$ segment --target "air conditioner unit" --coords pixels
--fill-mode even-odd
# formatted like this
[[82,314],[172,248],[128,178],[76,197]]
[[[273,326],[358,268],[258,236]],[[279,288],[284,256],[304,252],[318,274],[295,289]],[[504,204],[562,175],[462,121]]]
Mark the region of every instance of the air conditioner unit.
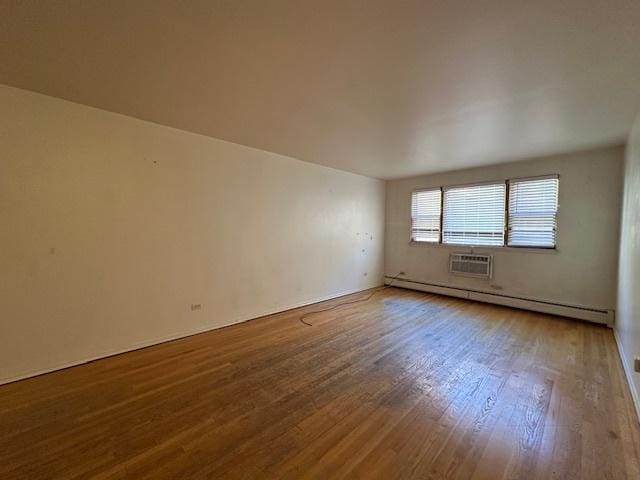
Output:
[[493,259],[491,255],[465,254],[456,253],[450,254],[449,263],[449,272],[453,274],[488,279],[492,278],[493,268]]

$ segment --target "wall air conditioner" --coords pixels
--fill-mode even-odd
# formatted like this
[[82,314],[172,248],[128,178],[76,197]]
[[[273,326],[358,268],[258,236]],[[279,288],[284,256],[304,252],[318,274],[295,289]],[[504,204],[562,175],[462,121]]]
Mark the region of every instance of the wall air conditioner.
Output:
[[478,278],[488,279],[492,278],[493,268],[493,259],[491,255],[465,254],[456,253],[450,254],[449,263],[449,272],[453,274]]

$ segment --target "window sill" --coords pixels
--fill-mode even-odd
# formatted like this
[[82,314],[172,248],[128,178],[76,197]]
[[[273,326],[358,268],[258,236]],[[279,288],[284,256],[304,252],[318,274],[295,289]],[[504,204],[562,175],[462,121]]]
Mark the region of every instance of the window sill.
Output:
[[549,254],[555,254],[559,253],[559,249],[556,247],[552,248],[542,247],[520,247],[498,246],[475,246],[451,244],[445,244],[430,242],[425,242],[409,241],[409,246],[414,246],[432,248],[454,249],[458,250],[463,249],[469,249],[471,253],[480,252],[484,250],[495,251],[530,253]]

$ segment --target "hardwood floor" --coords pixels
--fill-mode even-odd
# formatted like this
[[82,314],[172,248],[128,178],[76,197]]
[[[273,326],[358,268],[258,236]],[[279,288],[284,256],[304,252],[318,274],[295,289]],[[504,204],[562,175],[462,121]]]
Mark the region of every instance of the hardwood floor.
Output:
[[273,478],[488,479],[640,479],[640,431],[610,329],[567,319],[391,288],[362,303],[352,304],[306,318],[311,327],[298,321],[302,312],[325,308],[343,300],[364,297],[365,293],[267,317],[0,387],[0,479],[137,479]]

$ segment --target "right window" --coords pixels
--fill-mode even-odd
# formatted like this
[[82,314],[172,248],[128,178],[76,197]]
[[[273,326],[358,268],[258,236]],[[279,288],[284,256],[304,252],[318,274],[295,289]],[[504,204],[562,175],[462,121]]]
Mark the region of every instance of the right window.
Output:
[[555,248],[556,241],[558,199],[558,176],[553,176],[536,178],[514,179],[509,181],[508,220],[507,244],[511,247]]

